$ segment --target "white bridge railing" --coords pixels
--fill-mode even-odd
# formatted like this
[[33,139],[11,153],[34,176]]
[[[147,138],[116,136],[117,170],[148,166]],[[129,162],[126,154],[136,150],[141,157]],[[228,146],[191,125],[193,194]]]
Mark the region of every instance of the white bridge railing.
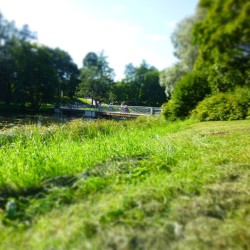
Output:
[[110,112],[129,113],[145,115],[156,115],[161,114],[161,108],[157,107],[153,107],[137,106],[124,106],[114,105],[110,105],[108,106],[99,106],[98,109],[101,112]]
[[98,107],[94,105],[75,105],[70,104],[66,105],[61,105],[59,109],[59,113],[60,111],[61,110],[75,112],[90,111],[96,111],[104,113],[125,113],[133,115],[160,115],[161,113],[161,108],[159,107],[154,107],[136,106],[132,106],[106,105],[98,106]]

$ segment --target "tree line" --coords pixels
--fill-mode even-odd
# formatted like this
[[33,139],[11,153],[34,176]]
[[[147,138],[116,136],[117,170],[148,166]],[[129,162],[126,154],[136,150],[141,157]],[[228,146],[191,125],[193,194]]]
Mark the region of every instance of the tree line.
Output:
[[115,72],[109,65],[107,58],[103,52],[98,53],[90,52],[83,58],[82,67],[78,68],[68,53],[58,48],[54,49],[36,43],[36,35],[30,31],[27,25],[21,29],[17,29],[14,23],[7,21],[0,13],[0,102],[17,104],[37,108],[46,103],[58,103],[62,94],[70,99],[82,97],[90,97],[94,101],[119,104],[124,101],[128,105],[163,106],[163,112],[167,120],[183,119],[190,116],[201,120],[210,120],[241,119],[250,118],[250,8],[250,1],[220,0],[200,0],[198,4],[194,15],[183,19],[177,26],[172,36],[172,40],[175,50],[174,54],[178,58],[178,62],[172,66],[160,72],[153,66],[144,61],[137,67],[130,63],[126,65],[123,79],[115,82]]
[[168,101],[164,106],[164,114],[167,120],[175,120],[180,118],[193,117],[202,120],[216,120],[239,119],[250,118],[250,47],[250,1],[220,0],[200,0],[194,15],[183,20],[178,24],[172,36],[172,41],[175,48],[175,56],[179,59],[176,64],[164,70],[160,73],[160,84],[165,87],[165,90]]
[[24,107],[30,107],[34,109],[38,109],[45,104],[58,104],[61,100],[62,95],[70,100],[73,100],[80,97],[91,97],[93,101],[120,103],[125,102],[132,105],[141,105],[160,106],[166,101],[165,88],[159,85],[159,72],[155,67],[148,65],[144,60],[138,68],[131,64],[126,65],[125,76],[121,81],[116,82],[114,69],[110,68],[107,58],[103,52],[98,53],[90,52],[83,58],[82,68],[78,68],[68,53],[58,48],[53,49],[47,46],[38,44],[36,38],[36,34],[30,31],[27,24],[20,29],[16,27],[14,22],[8,22],[0,12],[0,102],[7,104],[14,103]]

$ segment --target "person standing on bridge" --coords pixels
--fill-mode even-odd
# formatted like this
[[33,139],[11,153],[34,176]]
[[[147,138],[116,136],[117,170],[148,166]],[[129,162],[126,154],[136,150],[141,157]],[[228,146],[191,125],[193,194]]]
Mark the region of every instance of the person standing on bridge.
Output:
[[125,103],[124,108],[125,113],[126,112],[129,112],[129,109],[127,105]]
[[129,110],[128,106],[123,102],[121,104],[121,111],[124,112],[128,112]]
[[102,106],[101,102],[97,102],[97,107],[100,112],[101,109],[101,104]]
[[124,112],[124,108],[125,106],[123,101],[120,106],[122,112]]

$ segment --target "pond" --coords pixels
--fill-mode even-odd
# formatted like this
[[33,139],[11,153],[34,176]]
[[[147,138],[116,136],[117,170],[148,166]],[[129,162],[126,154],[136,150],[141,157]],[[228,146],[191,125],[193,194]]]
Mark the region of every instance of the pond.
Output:
[[[67,116],[58,114],[44,115],[21,115],[16,114],[14,115],[0,114],[0,130],[2,130],[6,128],[9,128],[20,125],[29,125],[46,126],[52,124],[62,124],[66,122],[70,121],[74,119],[80,118],[82,117]],[[86,119],[85,117],[84,120]]]

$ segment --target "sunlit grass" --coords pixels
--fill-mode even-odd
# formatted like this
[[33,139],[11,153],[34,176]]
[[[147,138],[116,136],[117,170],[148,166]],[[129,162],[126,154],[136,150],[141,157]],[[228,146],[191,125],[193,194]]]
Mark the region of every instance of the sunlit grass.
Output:
[[[191,121],[168,123],[160,119],[142,118],[135,121],[116,122],[112,121],[85,122],[78,120],[62,126],[41,127],[29,126],[19,127],[3,131],[0,137],[0,216],[2,223],[0,227],[1,249],[129,249],[248,249],[250,245],[249,239],[250,213],[250,143],[250,121],[195,123]],[[11,201],[17,206],[13,214],[6,206]]]

